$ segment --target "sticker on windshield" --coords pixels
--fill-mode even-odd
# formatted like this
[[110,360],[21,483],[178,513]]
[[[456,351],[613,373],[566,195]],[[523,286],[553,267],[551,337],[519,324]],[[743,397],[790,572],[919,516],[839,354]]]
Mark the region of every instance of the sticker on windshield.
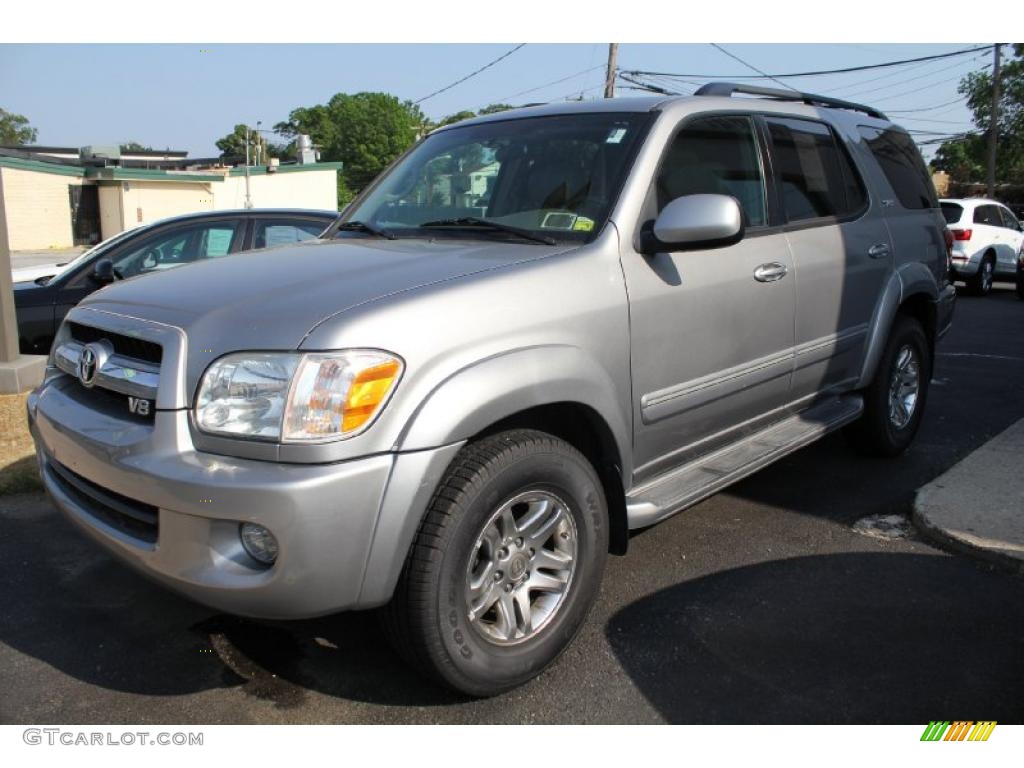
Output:
[[582,216],[578,216],[575,221],[572,228],[575,231],[581,231],[588,232],[593,230],[595,222],[591,219]]
[[621,142],[625,135],[627,130],[625,127],[618,127],[612,129],[607,138],[605,143],[612,144],[617,144]]

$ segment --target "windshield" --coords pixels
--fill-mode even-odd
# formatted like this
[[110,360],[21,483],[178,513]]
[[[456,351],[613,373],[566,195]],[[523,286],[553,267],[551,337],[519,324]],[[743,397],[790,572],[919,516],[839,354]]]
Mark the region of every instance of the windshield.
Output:
[[[360,223],[399,237],[473,236],[507,238],[512,234],[509,230],[464,220],[481,220],[533,233],[545,239],[585,241],[598,234],[610,212],[649,121],[647,113],[591,113],[505,120],[446,130],[430,135],[374,186],[366,197],[347,210],[343,221]],[[367,236],[367,229],[350,228],[339,231],[337,236]]]

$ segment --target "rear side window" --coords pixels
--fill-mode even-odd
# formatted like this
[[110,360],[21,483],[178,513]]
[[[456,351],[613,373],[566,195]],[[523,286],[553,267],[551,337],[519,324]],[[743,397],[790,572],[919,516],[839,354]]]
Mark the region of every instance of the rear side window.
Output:
[[765,190],[758,148],[752,119],[742,116],[716,116],[699,118],[686,123],[676,136],[664,159],[656,181],[656,190],[659,213],[669,202],[686,195],[704,193],[729,195],[737,199],[743,212],[746,226],[754,227],[766,224]]
[[842,218],[859,212],[867,202],[864,186],[852,161],[827,125],[814,121],[798,119],[768,118],[767,122],[772,142],[772,155],[785,213],[789,223],[828,217]]
[[1018,220],[1007,208],[1000,208],[999,210],[1002,216],[1004,222],[1004,226],[1011,229],[1018,230],[1021,228]]
[[963,211],[963,207],[959,204],[942,202],[941,205],[941,210],[947,224],[954,224],[960,221]]
[[922,209],[938,207],[938,202],[930,176],[917,148],[910,136],[902,131],[861,126],[859,130],[871,152],[881,168],[901,205],[907,209]]
[[998,227],[1002,227],[1003,223],[1000,217],[998,208],[993,205],[981,205],[974,210],[973,223]]

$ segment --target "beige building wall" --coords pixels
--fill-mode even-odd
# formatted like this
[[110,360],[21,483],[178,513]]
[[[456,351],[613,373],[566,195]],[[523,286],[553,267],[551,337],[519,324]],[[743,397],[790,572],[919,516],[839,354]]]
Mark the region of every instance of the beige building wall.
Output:
[[[250,182],[252,205],[256,208],[278,207],[329,210],[337,210],[337,171],[332,169],[295,172],[280,172],[268,174],[251,175]],[[245,208],[246,186],[244,176],[228,176],[223,183],[214,184],[214,208],[220,210]]]
[[69,186],[80,186],[83,180],[78,177],[36,172],[11,168],[0,168],[2,179],[3,199],[0,208],[3,212],[7,237],[7,247],[12,251],[73,247]]
[[[122,229],[129,229],[170,217],[189,213],[214,210],[214,194],[210,188],[220,183],[193,182],[135,181],[120,182],[120,207],[122,222]],[[104,228],[104,237],[108,236]]]
[[99,184],[98,196],[99,196],[101,238],[105,240],[121,232],[126,228],[123,220],[122,191],[120,183],[107,184]]

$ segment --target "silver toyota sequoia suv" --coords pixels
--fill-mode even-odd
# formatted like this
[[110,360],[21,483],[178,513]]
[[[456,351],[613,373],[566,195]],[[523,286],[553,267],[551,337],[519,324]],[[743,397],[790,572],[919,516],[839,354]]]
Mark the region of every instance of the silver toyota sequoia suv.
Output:
[[923,418],[936,342],[950,327],[954,304],[944,219],[922,159],[909,135],[873,108],[804,93],[713,82],[691,97],[653,97],[531,107],[469,120],[435,131],[407,152],[354,201],[322,239],[116,282],[70,310],[54,341],[45,382],[29,397],[28,416],[47,492],[73,523],[128,564],[178,592],[222,611],[282,620],[379,607],[386,632],[404,658],[434,679],[473,696],[488,696],[524,683],[552,663],[578,633],[599,591],[607,554],[625,554],[630,532],[653,525],[836,429],[843,428],[857,450],[890,457],[908,448]]

